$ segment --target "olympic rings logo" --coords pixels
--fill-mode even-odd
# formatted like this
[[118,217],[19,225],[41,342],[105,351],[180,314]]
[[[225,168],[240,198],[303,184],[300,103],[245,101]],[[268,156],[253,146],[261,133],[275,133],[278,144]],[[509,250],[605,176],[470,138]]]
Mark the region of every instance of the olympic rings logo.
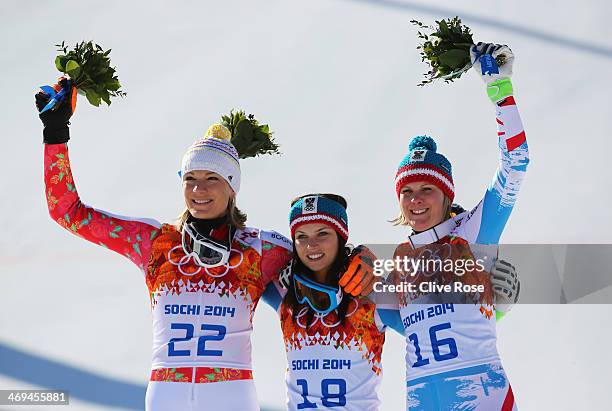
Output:
[[[418,254],[415,258],[412,258],[413,262],[412,271],[408,270],[407,272],[403,270],[400,271],[400,279],[405,282],[410,276],[410,282],[415,282],[421,274],[426,277],[431,277],[442,272],[443,272],[442,266],[448,261],[450,261],[452,256],[452,245],[448,243],[437,244],[419,249]],[[430,269],[432,265],[434,268]]]
[[[242,264],[244,257],[242,251],[234,248],[230,249],[230,256],[227,264],[224,265],[225,269],[222,273],[218,274],[211,273],[207,267],[199,266],[193,258],[191,254],[185,254],[182,245],[177,245],[168,251],[168,260],[172,265],[177,266],[180,273],[186,276],[193,276],[199,273],[203,267],[208,275],[214,278],[219,278],[224,276],[232,269],[236,268]],[[189,264],[191,260],[194,260],[192,264],[198,267],[196,271],[190,273],[183,270],[183,267]],[[239,261],[234,265],[230,264],[232,254],[238,254],[240,257]],[[173,258],[173,254],[176,250],[180,250],[183,255],[177,261]]]
[[[327,328],[333,328],[337,326],[341,323],[341,320],[336,321],[335,323],[331,324],[326,323],[325,317],[331,313],[323,315],[319,313],[315,312],[314,315],[314,320],[311,325],[315,325],[319,320],[323,326]],[[296,322],[298,326],[305,329],[307,328],[306,324],[302,323],[301,320],[307,313],[310,309],[306,306],[300,310],[296,316]],[[359,306],[359,302],[355,299],[352,299],[349,304],[349,310],[347,310],[347,315],[346,313],[345,318],[351,317],[357,310]],[[338,315],[337,308],[331,312],[336,312]],[[351,303],[352,305],[352,311],[351,308]]]

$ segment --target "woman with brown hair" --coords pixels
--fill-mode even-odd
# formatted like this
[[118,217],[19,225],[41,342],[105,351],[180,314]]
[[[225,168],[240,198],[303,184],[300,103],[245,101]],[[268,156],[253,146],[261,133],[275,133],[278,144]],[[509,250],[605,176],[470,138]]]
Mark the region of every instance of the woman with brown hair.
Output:
[[[380,409],[380,400],[377,393],[382,377],[381,355],[387,326],[393,327],[400,333],[404,332],[398,311],[381,309],[371,298],[344,293],[340,284],[342,275],[353,262],[349,263],[350,249],[347,245],[349,230],[346,201],[342,196],[334,194],[307,194],[296,199],[291,203],[290,228],[294,250],[291,266],[291,277],[285,289],[277,285],[276,294],[267,293],[264,297],[279,313],[287,355],[288,364],[286,377],[288,409],[335,408],[359,411]],[[367,266],[375,256],[365,250],[360,256],[361,262]]]

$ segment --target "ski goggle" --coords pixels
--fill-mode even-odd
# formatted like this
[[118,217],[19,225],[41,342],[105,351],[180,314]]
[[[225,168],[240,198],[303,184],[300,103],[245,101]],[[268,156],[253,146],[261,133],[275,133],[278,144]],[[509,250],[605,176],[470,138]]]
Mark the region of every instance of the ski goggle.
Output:
[[337,308],[341,302],[343,297],[343,293],[341,288],[319,283],[294,272],[292,276],[295,294],[298,302],[302,304],[306,302],[314,311],[322,315],[325,315]]
[[215,241],[199,233],[192,222],[184,225],[182,233],[182,245],[186,254],[191,256],[198,265],[207,268],[212,268],[222,266],[228,263],[230,252],[229,247]]

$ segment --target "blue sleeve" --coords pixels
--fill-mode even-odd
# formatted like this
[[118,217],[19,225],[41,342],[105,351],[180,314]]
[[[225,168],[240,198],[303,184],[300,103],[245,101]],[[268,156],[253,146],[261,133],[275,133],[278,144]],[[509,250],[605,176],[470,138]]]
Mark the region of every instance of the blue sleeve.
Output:
[[529,156],[528,147],[524,130],[513,95],[509,95],[496,103],[496,117],[498,128],[498,144],[500,151],[500,162],[493,179],[486,191],[484,197],[480,203],[464,217],[458,230],[458,235],[470,243],[485,244],[498,244],[500,238],[514,206],[517,196],[529,162]]
[[282,289],[279,284],[275,281],[270,281],[266,287],[262,295],[262,298],[266,304],[267,304],[271,307],[276,311],[278,311],[283,299],[285,293],[281,291]]
[[377,313],[381,320],[384,325],[391,328],[397,332],[401,335],[404,335],[404,329],[401,317],[399,310],[382,308],[377,308]]

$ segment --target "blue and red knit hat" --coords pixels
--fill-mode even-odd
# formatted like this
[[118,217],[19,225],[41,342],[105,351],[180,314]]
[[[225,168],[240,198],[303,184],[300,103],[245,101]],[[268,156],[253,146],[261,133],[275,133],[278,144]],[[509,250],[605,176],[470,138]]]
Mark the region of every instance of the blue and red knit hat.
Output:
[[438,187],[452,202],[455,195],[451,164],[446,157],[441,154],[436,152],[437,146],[433,138],[428,136],[423,135],[414,137],[409,144],[409,152],[399,164],[395,179],[395,185],[398,199],[402,188],[406,183],[421,181],[426,181]]
[[338,202],[320,195],[313,194],[301,198],[292,205],[289,217],[291,235],[292,239],[295,238],[295,233],[298,227],[305,224],[314,223],[320,223],[328,225],[332,228],[346,241],[349,235],[348,228],[348,219],[345,207]]

